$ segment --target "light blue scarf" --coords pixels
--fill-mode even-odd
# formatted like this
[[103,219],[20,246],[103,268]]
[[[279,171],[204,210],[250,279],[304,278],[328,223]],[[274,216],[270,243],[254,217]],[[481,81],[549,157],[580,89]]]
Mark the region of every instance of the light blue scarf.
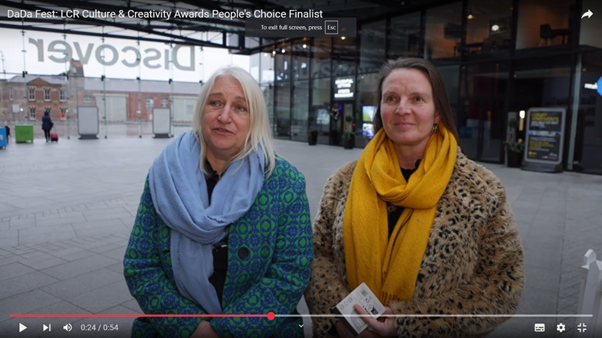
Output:
[[264,178],[264,159],[261,147],[246,158],[232,163],[218,182],[213,191],[210,205],[205,177],[199,168],[200,154],[199,145],[192,131],[179,136],[169,144],[154,162],[149,174],[149,185],[155,209],[162,219],[171,229],[171,255],[175,282],[180,293],[185,297],[197,303],[209,314],[221,314],[222,310],[214,287],[208,280],[213,273],[212,244],[216,244],[227,235],[228,230],[227,226],[239,219],[249,210],[262,187]]

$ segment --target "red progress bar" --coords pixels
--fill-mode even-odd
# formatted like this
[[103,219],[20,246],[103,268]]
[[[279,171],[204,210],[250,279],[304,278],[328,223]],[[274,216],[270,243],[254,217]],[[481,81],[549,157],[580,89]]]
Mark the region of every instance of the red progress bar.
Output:
[[270,320],[273,320],[275,318],[275,314],[271,312],[267,314],[197,314],[10,314],[9,317],[142,317],[209,317],[266,317]]

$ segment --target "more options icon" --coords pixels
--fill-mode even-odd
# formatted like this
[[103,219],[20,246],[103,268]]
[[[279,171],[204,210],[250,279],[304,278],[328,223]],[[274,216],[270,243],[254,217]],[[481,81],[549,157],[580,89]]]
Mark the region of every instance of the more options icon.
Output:
[[543,323],[536,323],[534,326],[534,331],[537,332],[545,332],[545,324]]

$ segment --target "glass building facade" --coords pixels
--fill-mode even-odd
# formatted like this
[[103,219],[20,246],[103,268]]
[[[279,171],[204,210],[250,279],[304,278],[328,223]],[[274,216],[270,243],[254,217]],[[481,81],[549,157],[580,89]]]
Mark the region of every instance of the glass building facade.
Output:
[[[439,70],[444,78],[464,152],[472,159],[493,163],[504,163],[503,141],[509,137],[508,120],[531,108],[542,107],[560,107],[566,110],[563,162],[565,169],[602,175],[602,35],[602,19],[581,19],[581,14],[589,9],[595,13],[602,13],[602,2],[594,0],[465,0],[396,13],[368,22],[358,22],[358,33],[356,38],[327,37],[294,39],[267,45],[264,39],[262,53],[253,54],[251,63],[259,68],[256,73],[265,94],[274,134],[277,138],[307,142],[308,130],[318,130],[318,144],[342,146],[341,135],[346,132],[355,133],[355,147],[364,147],[372,136],[372,121],[378,100],[374,95],[378,79],[378,71],[384,60],[399,57],[418,57],[430,60]],[[525,131],[519,129],[517,138],[525,139]]]

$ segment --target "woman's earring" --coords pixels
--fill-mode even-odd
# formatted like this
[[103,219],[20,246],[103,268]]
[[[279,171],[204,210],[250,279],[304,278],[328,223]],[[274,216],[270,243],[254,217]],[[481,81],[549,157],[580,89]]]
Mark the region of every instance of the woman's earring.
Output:
[[438,124],[433,124],[432,131],[432,133],[434,133],[438,131]]

